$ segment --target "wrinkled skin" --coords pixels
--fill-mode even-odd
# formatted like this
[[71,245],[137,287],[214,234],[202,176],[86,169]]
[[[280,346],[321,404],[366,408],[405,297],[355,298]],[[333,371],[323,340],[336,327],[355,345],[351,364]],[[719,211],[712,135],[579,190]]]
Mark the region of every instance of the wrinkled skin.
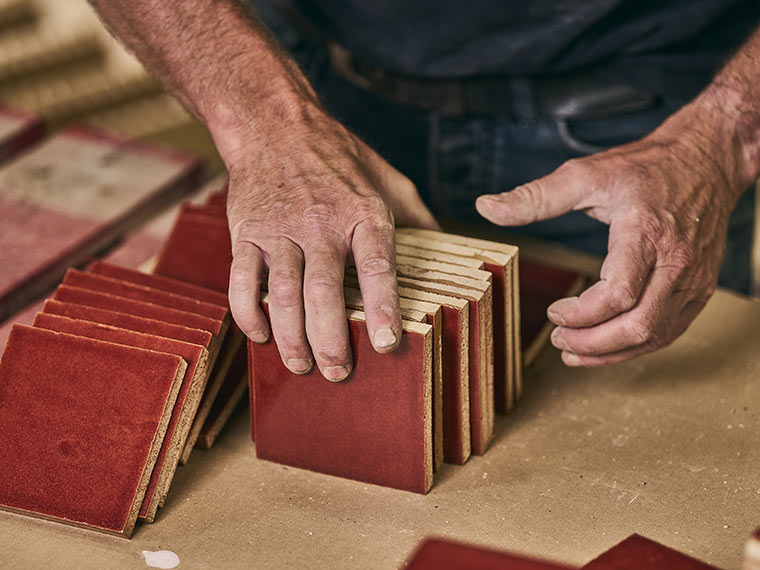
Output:
[[679,120],[670,121],[645,139],[584,158],[569,161],[549,175],[505,193],[480,197],[476,205],[482,216],[500,225],[521,225],[578,210],[610,226],[608,249],[599,280],[580,296],[556,301],[548,310],[549,319],[556,325],[551,342],[562,351],[563,362],[572,366],[601,366],[620,362],[668,345],[683,333],[715,291],[731,211],[743,188],[730,151],[732,144],[716,136],[704,137]]
[[[283,361],[293,373],[308,373],[315,361],[324,376],[336,382],[350,375],[352,364],[342,287],[345,262],[355,262],[364,301],[368,332],[378,353],[395,350],[401,336],[401,320],[395,274],[394,218],[402,224],[437,229],[437,223],[421,200],[413,184],[317,106],[308,105],[299,111],[301,120],[262,130],[224,157],[230,173],[228,214],[234,248],[229,291],[231,309],[238,325],[254,342],[264,342],[274,334]],[[259,303],[259,283],[267,272],[271,331]]]

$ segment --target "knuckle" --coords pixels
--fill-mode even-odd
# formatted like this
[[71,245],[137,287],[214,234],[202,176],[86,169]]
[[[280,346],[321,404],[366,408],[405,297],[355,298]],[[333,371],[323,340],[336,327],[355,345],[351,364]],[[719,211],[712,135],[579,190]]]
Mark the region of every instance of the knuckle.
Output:
[[291,307],[300,304],[302,295],[300,281],[298,277],[292,274],[281,274],[279,275],[270,275],[269,284],[269,294],[270,302],[276,305],[286,307]]
[[364,276],[368,277],[385,276],[395,276],[395,270],[394,263],[386,257],[377,255],[364,258],[358,263],[357,271]]
[[325,269],[321,269],[311,273],[306,281],[304,289],[304,295],[310,300],[318,301],[335,297],[337,292],[342,286],[342,276],[336,272]]
[[303,223],[307,232],[321,236],[327,236],[334,232],[335,209],[332,205],[319,203],[321,204],[313,204],[304,209],[302,216]]
[[246,242],[250,242],[255,244],[260,235],[261,229],[261,222],[259,221],[248,218],[236,223],[232,227],[231,234],[236,247],[240,247],[238,244]]
[[370,219],[377,224],[389,223],[390,219],[389,210],[385,202],[379,194],[372,192],[363,196],[354,204],[355,214],[360,220]]
[[654,241],[664,234],[664,225],[661,219],[647,208],[635,208],[629,215],[629,219],[632,225],[637,228],[646,239]]
[[652,325],[647,320],[638,318],[631,321],[628,326],[628,336],[633,343],[637,345],[643,344],[648,342],[652,339],[654,332]]
[[625,312],[631,309],[636,305],[637,299],[636,291],[634,289],[629,283],[623,282],[618,282],[611,285],[609,308],[615,313]]
[[232,292],[241,292],[252,291],[258,288],[260,281],[260,277],[251,271],[246,271],[245,268],[233,266],[230,272],[229,279],[229,290]]
[[576,176],[585,170],[585,161],[580,158],[571,158],[564,162],[557,170],[572,176]]

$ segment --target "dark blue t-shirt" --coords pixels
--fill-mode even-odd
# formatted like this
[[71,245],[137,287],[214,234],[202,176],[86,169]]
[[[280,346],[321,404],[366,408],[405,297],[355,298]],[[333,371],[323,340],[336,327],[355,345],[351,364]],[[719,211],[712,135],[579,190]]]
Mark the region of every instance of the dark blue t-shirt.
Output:
[[747,37],[760,20],[760,0],[336,0],[293,0],[301,16],[328,38],[346,47],[358,58],[399,72],[428,77],[455,77],[502,74],[552,75],[592,66],[611,70],[652,85],[656,90],[695,88],[702,85],[716,69]]

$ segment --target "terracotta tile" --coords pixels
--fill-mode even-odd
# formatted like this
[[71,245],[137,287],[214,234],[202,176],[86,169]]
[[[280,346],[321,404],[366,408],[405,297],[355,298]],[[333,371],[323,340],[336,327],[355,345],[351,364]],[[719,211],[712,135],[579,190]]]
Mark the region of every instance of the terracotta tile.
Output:
[[569,570],[569,567],[516,555],[488,548],[442,539],[428,538],[418,548],[407,563],[403,570]]
[[211,372],[211,376],[204,391],[202,398],[180,457],[181,464],[186,464],[210,413],[213,405],[223,385],[240,354],[245,354],[244,335],[235,327],[229,334],[220,351],[219,356]]
[[44,303],[42,312],[95,322],[144,333],[157,335],[203,346],[210,350],[214,336],[208,331],[169,323],[159,320],[135,316],[131,314],[77,304],[48,299]]
[[60,301],[85,305],[93,307],[127,313],[142,317],[159,320],[192,328],[197,328],[208,331],[217,336],[223,336],[226,331],[226,323],[220,320],[147,302],[138,301],[115,295],[67,285],[60,285],[53,294],[53,299]]
[[[433,443],[434,471],[438,470],[444,461],[443,396],[443,322],[441,305],[429,302],[407,298],[402,296],[399,300],[402,313],[402,318],[410,321],[427,323],[433,327]],[[364,306],[358,286],[358,281],[349,277],[344,290],[347,308],[359,310],[363,310]]]
[[169,236],[166,241],[154,268],[154,273],[209,288],[221,292],[226,292],[228,288],[229,271],[232,258],[230,237],[226,219],[208,215],[189,205],[184,205]]
[[468,347],[469,391],[471,450],[474,454],[483,454],[493,436],[494,414],[493,369],[493,328],[491,284],[479,280],[469,279],[458,276],[404,266],[398,266],[398,282],[400,286],[458,298],[469,301],[469,338]]
[[137,332],[83,320],[44,313],[38,313],[32,325],[36,327],[129,346],[177,355],[183,358],[187,364],[187,369],[180,388],[160,451],[138,517],[151,523],[155,517],[160,498],[168,489],[177,466],[180,454],[199,404],[209,376],[208,353],[205,347],[159,336]]
[[432,326],[404,321],[404,333],[399,348],[391,354],[379,355],[372,347],[361,312],[348,310],[349,330],[355,365],[351,376],[343,382],[329,383],[316,369],[305,375],[293,375],[282,363],[274,340],[262,345],[248,344],[251,351],[256,452],[258,457],[319,472],[425,494],[432,484]]
[[194,298],[205,302],[227,307],[229,306],[228,299],[226,294],[178,280],[126,268],[96,259],[88,267],[88,271],[97,274],[176,294]]
[[471,438],[469,392],[469,302],[458,298],[435,294],[401,285],[398,290],[401,297],[435,304],[441,307],[441,345],[442,349],[441,362],[441,397],[443,444],[444,460],[449,463],[462,464],[468,460],[471,454]]
[[180,357],[21,325],[14,327],[0,365],[0,405],[4,411],[0,416],[0,470],[3,474],[0,490],[0,504],[4,509],[130,537],[163,439],[186,366]]
[[581,274],[564,269],[549,266],[523,258],[519,262],[520,267],[521,311],[521,341],[523,349],[523,362],[526,367],[532,363],[544,347],[548,344],[554,325],[548,320],[547,309],[555,301],[561,298],[580,294],[586,284],[586,278]]
[[522,374],[520,342],[518,334],[520,318],[519,307],[519,289],[517,271],[517,248],[496,243],[488,249],[483,249],[483,240],[475,240],[471,246],[467,244],[469,238],[437,232],[405,228],[399,228],[396,235],[397,245],[414,246],[421,252],[427,250],[448,256],[450,263],[460,263],[457,259],[474,259],[482,263],[485,270],[491,273],[493,281],[493,310],[494,320],[493,327],[494,349],[494,392],[495,408],[497,412],[504,413],[511,408],[522,389]]
[[247,349],[243,343],[228,372],[210,409],[206,420],[203,424],[196,443],[196,447],[207,450],[211,448],[237,406],[243,398],[248,387],[248,370]]
[[200,315],[220,321],[229,321],[229,312],[227,307],[209,303],[190,297],[164,291],[93,273],[84,272],[73,268],[66,272],[62,284],[115,295],[126,298],[172,308]]
[[641,569],[654,570],[718,570],[716,568],[661,544],[637,534],[633,534],[584,566],[583,569],[596,570],[637,570]]

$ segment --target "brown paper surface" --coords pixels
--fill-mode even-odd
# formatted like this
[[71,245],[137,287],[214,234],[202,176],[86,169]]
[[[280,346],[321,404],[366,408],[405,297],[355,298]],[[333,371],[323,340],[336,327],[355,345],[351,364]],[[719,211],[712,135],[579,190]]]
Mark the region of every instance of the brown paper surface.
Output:
[[166,504],[153,525],[139,525],[131,541],[0,512],[0,565],[4,568],[147,568],[141,551],[171,550],[180,558],[180,568],[254,568],[397,569],[423,536],[438,535],[580,565],[635,531],[722,568],[739,568],[745,540],[760,518],[760,305],[720,290],[684,337],[664,351],[613,368],[594,370],[565,368],[552,348],[543,353],[526,375],[525,395],[509,416],[497,416],[495,439],[486,455],[472,458],[465,466],[443,465],[429,494],[422,496],[302,471],[255,459],[246,414],[238,414],[211,451],[195,453],[188,465],[178,470]]

